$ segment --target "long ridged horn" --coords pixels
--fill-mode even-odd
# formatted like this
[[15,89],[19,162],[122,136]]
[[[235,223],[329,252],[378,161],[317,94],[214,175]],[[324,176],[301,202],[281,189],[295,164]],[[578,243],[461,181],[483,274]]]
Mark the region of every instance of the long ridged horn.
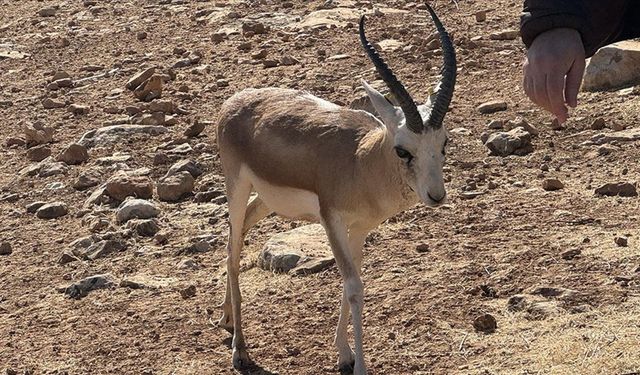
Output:
[[427,9],[431,16],[438,31],[443,51],[443,58],[444,62],[441,71],[441,79],[438,92],[432,106],[431,112],[427,122],[427,126],[438,129],[442,126],[445,115],[449,108],[454,91],[457,73],[457,68],[456,57],[454,47],[450,37],[448,33],[442,24],[435,12],[428,3],[426,3]]
[[405,115],[406,125],[410,130],[416,133],[421,133],[423,130],[423,122],[419,112],[415,103],[400,81],[396,78],[394,74],[375,49],[366,38],[364,29],[365,15],[360,18],[359,28],[360,40],[362,45],[375,67],[377,71],[397,100]]

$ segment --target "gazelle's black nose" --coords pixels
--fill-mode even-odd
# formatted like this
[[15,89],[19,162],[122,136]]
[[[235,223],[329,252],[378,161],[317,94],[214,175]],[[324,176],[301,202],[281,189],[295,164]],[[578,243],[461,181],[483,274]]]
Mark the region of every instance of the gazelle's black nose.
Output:
[[446,193],[445,193],[441,196],[436,198],[429,193],[427,193],[428,197],[433,201],[436,203],[441,203],[446,197]]

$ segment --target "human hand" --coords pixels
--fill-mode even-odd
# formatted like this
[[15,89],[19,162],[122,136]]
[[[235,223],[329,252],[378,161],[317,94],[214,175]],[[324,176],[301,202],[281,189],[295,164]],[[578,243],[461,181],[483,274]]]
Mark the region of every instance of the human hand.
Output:
[[577,104],[577,95],[580,88],[585,67],[585,53],[580,34],[576,29],[559,28],[547,31],[536,37],[528,50],[524,65],[524,76],[523,83],[526,94],[533,102],[550,112],[562,123],[566,121],[568,116],[568,110],[565,104],[575,108]]

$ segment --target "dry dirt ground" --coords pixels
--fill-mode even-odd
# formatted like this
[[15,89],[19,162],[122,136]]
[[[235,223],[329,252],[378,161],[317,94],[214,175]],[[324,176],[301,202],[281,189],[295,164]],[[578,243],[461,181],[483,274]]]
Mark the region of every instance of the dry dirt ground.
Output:
[[[215,126],[210,123],[199,137],[184,139],[181,132],[196,120],[214,122],[221,102],[242,88],[272,86],[299,88],[344,105],[359,97],[359,79],[377,79],[357,42],[356,15],[372,12],[371,1],[333,1],[345,10],[336,26],[304,28],[310,14],[323,7],[325,1],[225,0],[24,1],[0,0],[0,50],[22,52],[0,60],[0,129],[1,241],[11,244],[12,254],[0,256],[0,370],[13,374],[232,374],[229,335],[215,326],[224,292],[225,226],[223,201],[199,203],[190,196],[176,203],[159,202],[159,224],[168,242],[132,235],[125,250],[96,259],[59,264],[58,259],[74,240],[91,234],[124,229],[115,222],[115,205],[82,207],[95,188],[79,191],[72,187],[80,174],[93,170],[101,184],[117,171],[144,168],[156,182],[176,159],[185,157],[200,162],[205,172],[196,182],[195,191],[224,189],[215,143]],[[526,100],[519,83],[524,48],[519,40],[492,40],[488,34],[505,29],[517,29],[521,2],[511,0],[432,2],[456,40],[460,70],[457,89],[446,124],[453,134],[446,168],[450,204],[434,211],[418,206],[389,220],[370,234],[365,247],[365,351],[370,374],[635,374],[640,372],[640,199],[596,196],[593,189],[607,182],[639,182],[639,142],[610,145],[608,155],[582,142],[615,126],[639,127],[639,98],[612,92],[580,94],[580,105],[564,128],[552,130],[549,117]],[[254,265],[262,245],[271,233],[292,228],[291,222],[268,217],[247,238],[241,276],[245,333],[255,365],[244,374],[337,374],[333,335],[337,320],[341,283],[336,267],[303,277],[265,272]],[[173,69],[175,76],[164,85],[163,97],[183,108],[166,135],[132,136],[114,145],[89,149],[89,160],[60,174],[40,178],[19,173],[29,165],[26,146],[7,146],[5,140],[23,136],[22,125],[39,120],[56,130],[50,147],[55,155],[87,131],[124,116],[127,107],[142,105],[124,86],[130,76],[149,66],[166,70],[195,50],[202,56],[199,62]],[[435,31],[419,1],[373,1],[379,12],[368,19],[371,40],[395,39],[383,53],[416,99],[424,100],[439,71],[440,53],[431,51],[426,38]],[[480,139],[490,120],[513,120],[520,115],[541,132],[533,140],[534,152],[526,156],[490,157]],[[94,274],[108,274],[115,280],[139,280],[146,288],[115,287],[93,291],[80,300],[67,297],[57,289]],[[41,220],[24,209],[34,201],[64,201],[70,213],[54,220]],[[498,330],[489,334],[475,331],[472,320],[486,312],[496,317]],[[508,110],[483,116],[475,108],[487,100],[506,100]],[[62,69],[70,75],[76,87],[48,90],[53,74]],[[179,251],[201,235],[213,245],[209,252],[189,254]],[[242,33],[242,24],[255,19],[270,27],[264,34]],[[169,141],[191,144],[185,156],[163,151]],[[551,176],[563,181],[565,189],[549,192],[542,189],[542,181]],[[66,109],[71,102],[91,107],[87,114],[73,115]],[[43,98],[63,101],[65,108],[43,109]],[[278,66],[268,68],[256,54],[263,49]],[[474,199],[461,199],[464,189],[485,192]],[[597,131],[589,126],[599,116],[608,127]],[[122,154],[131,155],[116,163],[97,159]],[[40,9],[57,6],[54,16],[39,16]],[[628,247],[617,246],[613,238],[628,235]],[[486,22],[477,22],[473,14],[488,9]],[[194,285],[195,295],[184,299],[179,292]],[[164,164],[157,153],[166,153],[170,161]],[[416,252],[417,244],[426,244],[428,251]],[[196,267],[178,266],[191,259]]]

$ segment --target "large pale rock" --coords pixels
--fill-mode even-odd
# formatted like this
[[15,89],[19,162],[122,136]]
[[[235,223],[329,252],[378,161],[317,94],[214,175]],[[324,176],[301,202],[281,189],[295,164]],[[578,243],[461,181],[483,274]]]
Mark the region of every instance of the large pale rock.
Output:
[[640,42],[636,41],[624,41],[601,48],[589,61],[586,68],[582,88],[587,91],[596,91],[612,89],[640,81],[640,47]]
[[88,148],[92,147],[98,144],[103,145],[115,143],[119,141],[123,138],[129,137],[135,134],[145,134],[155,136],[166,133],[170,130],[164,126],[146,125],[112,125],[86,132],[77,143]]
[[511,154],[522,156],[532,152],[533,148],[531,141],[531,134],[522,128],[518,127],[506,132],[502,132],[491,134],[485,143],[485,145],[490,151],[492,155],[506,156]]
[[325,231],[321,225],[315,224],[300,227],[284,233],[277,234],[270,238],[265,245],[258,259],[258,263],[260,267],[266,270],[278,272],[290,272],[298,274],[302,274],[318,272],[326,268],[335,262],[331,250]]

